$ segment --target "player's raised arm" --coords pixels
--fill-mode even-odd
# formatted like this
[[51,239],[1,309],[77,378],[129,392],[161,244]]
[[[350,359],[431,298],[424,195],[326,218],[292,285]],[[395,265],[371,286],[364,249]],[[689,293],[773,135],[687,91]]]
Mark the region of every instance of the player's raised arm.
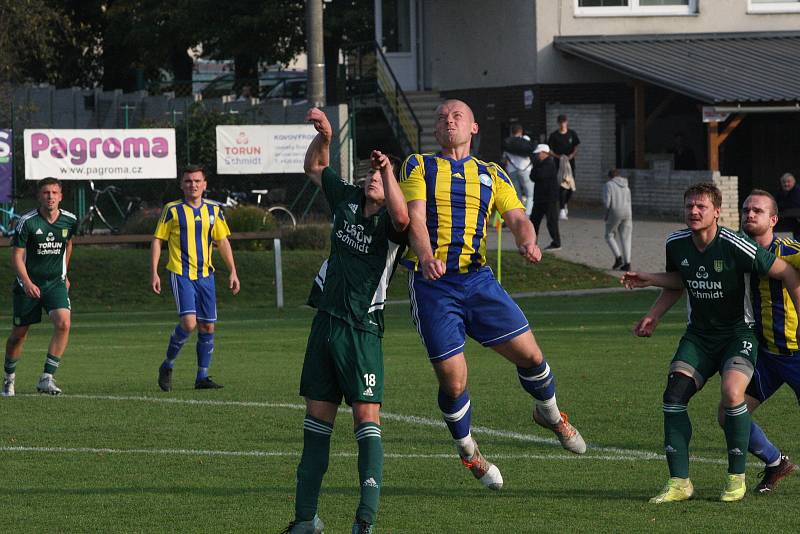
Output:
[[151,261],[150,269],[151,277],[151,289],[157,294],[161,294],[161,283],[158,271],[158,265],[161,253],[161,239],[154,237],[151,241],[150,253]]
[[332,127],[327,117],[324,112],[317,108],[311,108],[306,115],[306,121],[311,122],[314,126],[318,133],[309,146],[306,153],[304,163],[304,172],[317,186],[321,186],[321,178],[323,170],[329,166],[329,151],[332,138]]
[[396,230],[400,232],[405,231],[409,224],[409,219],[408,208],[403,194],[398,185],[394,172],[392,164],[388,156],[376,150],[371,153],[371,162],[373,169],[380,169],[384,190],[385,204],[393,225]]
[[638,272],[627,272],[620,278],[620,283],[629,289],[651,287],[658,287],[666,289],[673,289],[678,290],[683,289],[683,283],[679,272],[675,271],[673,272],[650,273]]
[[540,249],[536,244],[536,234],[532,224],[526,215],[524,209],[517,208],[506,211],[503,215],[503,218],[515,239],[520,254],[527,260],[532,263],[537,263],[541,260],[542,254]]
[[445,274],[445,266],[442,261],[434,257],[426,222],[426,201],[422,200],[413,200],[408,203],[408,211],[410,219],[408,227],[409,237],[409,243],[416,254],[418,258],[419,264],[424,277],[429,280],[434,280],[439,278]]

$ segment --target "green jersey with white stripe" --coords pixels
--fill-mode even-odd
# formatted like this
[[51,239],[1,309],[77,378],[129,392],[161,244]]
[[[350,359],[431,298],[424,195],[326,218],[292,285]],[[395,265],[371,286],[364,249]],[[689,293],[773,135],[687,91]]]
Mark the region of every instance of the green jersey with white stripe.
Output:
[[333,213],[333,225],[331,233],[331,251],[328,260],[323,264],[315,281],[316,292],[312,292],[311,301],[318,309],[343,320],[355,328],[382,336],[384,328],[383,309],[388,285],[405,248],[405,235],[395,230],[385,206],[371,217],[364,217],[364,204],[366,199],[362,188],[346,183],[330,168],[326,168],[322,175],[322,190]]
[[53,223],[49,223],[37,209],[26,213],[20,219],[14,230],[12,238],[12,246],[25,249],[25,264],[28,275],[34,284],[41,286],[57,280],[64,280],[66,276],[66,252],[67,244],[76,233],[78,224],[76,216],[66,210],[59,210],[59,215]]
[[728,228],[720,226],[714,239],[701,253],[692,241],[692,231],[687,229],[674,232],[666,239],[666,271],[671,272],[679,271],[688,295],[689,312],[687,329],[706,334],[729,333],[741,328],[750,329],[754,323],[754,319],[749,291],[749,273],[766,274],[776,259],[775,255],[760,247],[751,239]]

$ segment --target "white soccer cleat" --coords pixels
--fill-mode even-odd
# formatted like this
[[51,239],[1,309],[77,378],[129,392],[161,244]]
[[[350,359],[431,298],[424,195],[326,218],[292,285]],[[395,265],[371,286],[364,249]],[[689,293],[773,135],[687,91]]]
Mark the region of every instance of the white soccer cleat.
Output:
[[533,419],[537,424],[554,432],[563,448],[576,454],[584,454],[586,451],[586,444],[581,435],[573,425],[569,423],[568,418],[566,413],[560,411],[561,421],[556,424],[551,424],[545,420],[538,410],[538,405],[534,410],[533,415]]
[[471,457],[466,458],[462,455],[460,449],[459,454],[463,465],[470,470],[474,477],[480,481],[483,485],[492,490],[500,490],[503,485],[503,478],[498,468],[493,464],[485,459],[478,449],[477,445],[473,439],[474,449],[474,453]]
[[2,389],[0,392],[0,396],[7,397],[11,397],[15,396],[15,372],[10,374],[6,374],[3,383]]
[[52,395],[54,396],[59,395],[63,392],[56,384],[52,374],[44,373],[41,377],[37,385],[37,390],[39,393]]

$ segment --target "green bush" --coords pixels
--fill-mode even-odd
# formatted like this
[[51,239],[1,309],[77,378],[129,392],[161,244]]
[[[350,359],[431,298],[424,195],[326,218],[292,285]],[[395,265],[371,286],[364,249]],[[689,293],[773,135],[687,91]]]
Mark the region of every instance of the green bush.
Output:
[[[247,205],[225,210],[225,216],[231,231],[232,232],[254,232],[263,231],[271,229],[269,226],[268,213],[263,209],[257,206]],[[263,240],[231,240],[232,247],[238,250],[264,250],[266,247]]]
[[135,213],[122,225],[121,233],[134,235],[143,234],[153,234],[161,214],[161,209],[157,208],[146,208]]
[[297,250],[325,250],[329,247],[331,227],[330,224],[309,225],[297,226],[295,230],[287,233],[281,238],[282,247],[286,249]]

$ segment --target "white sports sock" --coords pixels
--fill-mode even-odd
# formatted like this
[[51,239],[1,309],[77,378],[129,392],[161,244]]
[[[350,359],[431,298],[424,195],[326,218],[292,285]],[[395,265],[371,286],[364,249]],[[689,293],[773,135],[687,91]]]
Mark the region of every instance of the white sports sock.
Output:
[[779,456],[779,458],[775,461],[766,465],[766,467],[775,467],[779,465],[781,461],[782,457],[783,456]]
[[469,460],[475,453],[476,448],[476,444],[470,433],[463,438],[455,440],[458,451],[461,456]]
[[550,424],[554,425],[560,423],[562,419],[557,404],[555,394],[552,398],[542,401],[536,400],[537,408],[542,418]]

